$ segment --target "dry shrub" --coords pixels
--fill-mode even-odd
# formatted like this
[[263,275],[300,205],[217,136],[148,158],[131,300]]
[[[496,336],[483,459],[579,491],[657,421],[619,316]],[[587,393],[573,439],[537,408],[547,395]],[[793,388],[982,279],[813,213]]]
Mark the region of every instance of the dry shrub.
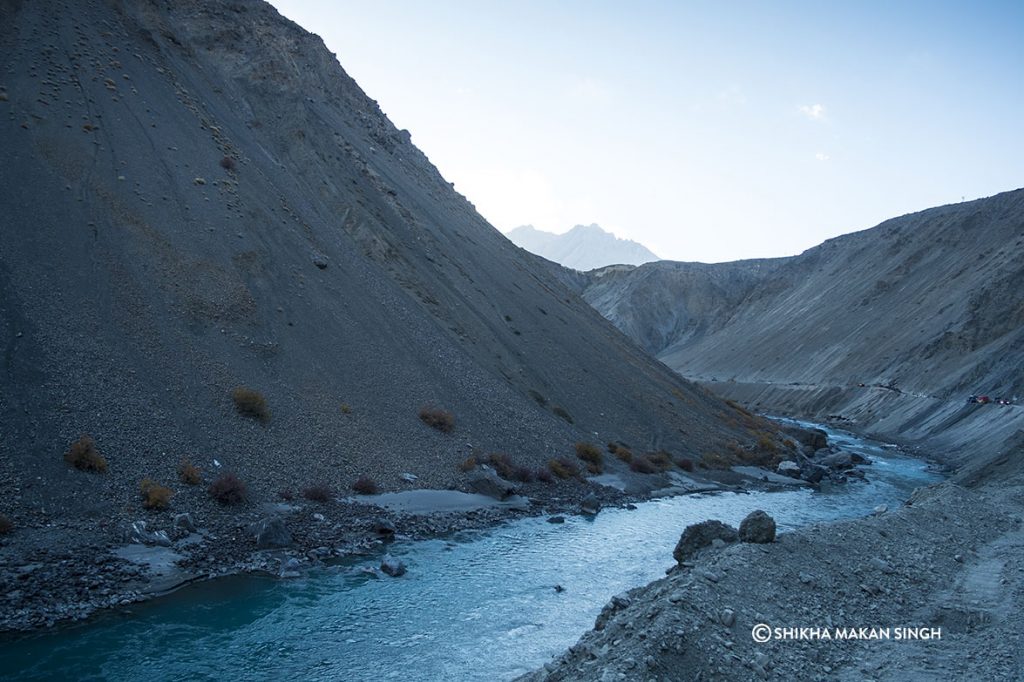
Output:
[[535,474],[529,467],[517,465],[512,468],[510,478],[515,481],[525,483],[531,483],[535,478]]
[[476,468],[477,464],[477,458],[474,456],[470,456],[458,465],[459,470],[463,472],[467,472],[471,471]]
[[630,469],[635,472],[645,474],[651,474],[658,473],[660,470],[650,459],[647,455],[642,454],[633,457],[630,463]]
[[551,472],[560,479],[569,479],[577,476],[579,472],[578,467],[573,463],[563,458],[549,460],[548,467]]
[[347,403],[342,403],[340,406],[340,411],[344,414],[350,414],[352,411],[351,406]]
[[236,387],[232,392],[232,398],[238,412],[245,416],[256,419],[263,423],[269,422],[271,415],[266,400],[262,394],[256,390],[245,387]]
[[762,432],[758,434],[757,442],[757,446],[760,450],[773,453],[777,451],[777,445],[770,435]]
[[694,462],[690,459],[685,457],[681,457],[676,460],[676,465],[681,469],[687,472],[694,472]]
[[541,467],[536,469],[533,474],[536,481],[549,484],[554,482],[554,478],[551,470],[545,467]]
[[141,481],[139,486],[143,507],[147,509],[160,510],[167,508],[174,493],[171,489],[156,482],[148,478],[146,478]]
[[621,461],[628,464],[632,461],[633,455],[630,449],[620,443],[608,443],[607,450]]
[[220,162],[220,166],[224,169],[230,171],[234,171],[236,168],[236,162],[232,157],[228,156],[224,156]]
[[575,444],[575,449],[577,457],[582,460],[589,463],[600,464],[603,462],[603,456],[601,450],[595,445],[591,443],[582,441]]
[[429,426],[443,433],[449,433],[453,431],[455,426],[455,421],[452,413],[443,409],[429,406],[422,406],[419,412],[419,419]]
[[670,470],[674,465],[674,464],[671,454],[664,450],[660,450],[656,452],[648,454],[648,459],[662,472]]
[[284,489],[278,492],[279,499],[289,502],[294,500],[295,498],[294,492],[290,489]]
[[182,482],[188,485],[198,485],[201,481],[201,470],[192,464],[188,459],[184,459],[180,464],[178,470],[179,477]]
[[13,530],[14,526],[13,522],[4,514],[0,514],[0,535],[7,535]]
[[567,422],[573,425],[574,420],[571,414],[566,410],[562,407],[557,405],[552,408],[552,413],[561,418]]
[[373,479],[366,476],[362,476],[353,483],[352,488],[356,493],[364,495],[372,495],[377,493],[379,489],[378,485]]
[[240,504],[244,502],[247,496],[247,492],[245,484],[233,473],[229,472],[225,472],[212,482],[208,489],[210,496],[220,504],[231,506]]
[[508,455],[501,453],[489,453],[484,456],[483,461],[493,467],[496,472],[500,477],[508,479],[512,477],[515,467]]
[[329,486],[322,483],[318,483],[303,489],[302,494],[308,500],[320,503],[328,503],[332,498],[332,492]]
[[94,439],[87,435],[83,435],[72,443],[64,456],[65,461],[80,470],[102,473],[107,471],[107,463],[104,457],[98,452]]

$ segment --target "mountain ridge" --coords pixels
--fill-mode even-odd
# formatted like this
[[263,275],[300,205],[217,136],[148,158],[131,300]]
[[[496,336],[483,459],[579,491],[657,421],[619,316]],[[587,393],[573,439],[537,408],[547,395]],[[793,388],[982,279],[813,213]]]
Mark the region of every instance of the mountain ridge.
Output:
[[660,260],[655,254],[641,244],[632,240],[622,239],[593,223],[589,225],[577,225],[565,233],[558,234],[537,229],[531,225],[518,226],[505,235],[520,247],[571,269],[586,271],[613,264],[638,264]]

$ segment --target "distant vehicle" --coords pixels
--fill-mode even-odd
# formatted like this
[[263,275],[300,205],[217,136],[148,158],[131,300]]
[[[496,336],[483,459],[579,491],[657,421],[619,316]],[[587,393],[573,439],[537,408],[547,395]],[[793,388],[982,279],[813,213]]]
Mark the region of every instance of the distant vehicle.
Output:
[[986,395],[981,395],[983,396],[978,396],[976,402],[980,404],[986,404],[990,402],[992,402],[991,401],[990,397]]
[[975,395],[970,395],[967,399],[966,403],[971,404],[973,404],[978,402],[978,397]]

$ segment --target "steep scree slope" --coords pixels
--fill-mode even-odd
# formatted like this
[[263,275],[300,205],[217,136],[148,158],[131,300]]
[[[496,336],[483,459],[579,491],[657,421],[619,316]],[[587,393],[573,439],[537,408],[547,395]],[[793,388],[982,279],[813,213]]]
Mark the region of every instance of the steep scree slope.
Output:
[[[173,482],[180,458],[240,472],[258,499],[317,479],[341,488],[365,472],[388,485],[403,471],[414,471],[425,485],[457,484],[456,463],[476,448],[505,451],[529,464],[569,452],[580,438],[621,439],[637,447],[697,454],[736,435],[718,418],[730,409],[651,359],[560,282],[541,260],[524,253],[484,221],[346,74],[320,41],[260,1],[1,1],[0,6],[0,136],[3,209],[0,245],[0,336],[2,340],[0,472],[6,491],[1,510],[49,515],[65,510],[94,513],[138,508],[135,485],[143,475]],[[111,465],[107,476],[88,476],[65,466],[60,455],[79,433],[92,434]],[[264,394],[272,416],[265,425],[236,413],[229,394],[238,385]],[[417,409],[428,402],[452,410],[457,426],[451,435],[429,429],[417,419]]]

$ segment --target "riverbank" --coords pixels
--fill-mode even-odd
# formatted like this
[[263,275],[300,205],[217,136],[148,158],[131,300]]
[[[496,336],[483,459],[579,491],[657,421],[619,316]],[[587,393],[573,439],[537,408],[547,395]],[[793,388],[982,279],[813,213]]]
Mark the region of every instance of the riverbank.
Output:
[[[854,428],[882,410],[889,418],[865,430],[918,448],[942,444],[933,454],[956,469],[952,479],[917,492],[906,505],[863,519],[815,526],[780,535],[774,544],[734,546],[706,552],[662,579],[610,602],[600,624],[558,659],[523,679],[531,681],[642,679],[647,680],[712,679],[846,680],[1017,679],[1023,676],[1024,572],[1017,563],[1024,548],[1024,482],[1018,413],[972,410],[931,398],[901,394],[887,389],[746,385],[730,383],[713,387],[732,398],[752,400],[751,406],[819,418]],[[840,628],[889,628],[921,628],[942,633],[927,640],[861,639],[840,641],[820,638],[820,631]],[[789,638],[755,642],[754,627],[761,623],[773,628],[811,628],[818,636],[798,631]]]
[[[850,439],[848,448],[873,459],[864,469],[869,481],[854,480],[815,491],[804,485],[776,492],[752,491],[664,497],[623,507],[605,507],[596,516],[564,515],[564,522],[552,523],[545,517],[519,518],[497,526],[424,541],[395,541],[362,556],[310,565],[295,579],[280,580],[254,573],[192,585],[168,597],[100,614],[86,623],[24,635],[0,654],[0,666],[15,680],[101,675],[110,680],[139,679],[154,669],[167,676],[194,679],[232,679],[241,668],[269,676],[335,679],[435,679],[484,680],[512,679],[553,658],[590,626],[608,597],[663,577],[682,527],[711,516],[736,524],[754,509],[768,510],[783,531],[826,521],[864,516],[881,503],[897,507],[916,488],[940,479],[923,464],[882,444]],[[384,551],[409,569],[397,580],[377,572]],[[846,434],[831,434],[839,443]]]
[[[635,474],[620,466],[618,473],[551,483],[516,484],[521,496],[506,501],[454,491],[430,491],[417,488],[415,481],[406,482],[404,491],[314,502],[298,499],[226,509],[199,495],[192,496],[187,522],[170,510],[140,516],[127,510],[103,523],[78,523],[65,519],[48,520],[4,538],[0,561],[0,579],[16,587],[2,596],[6,606],[0,617],[0,632],[24,631],[84,620],[100,609],[119,608],[164,595],[184,585],[239,574],[292,575],[324,563],[378,553],[393,539],[418,540],[442,537],[466,530],[489,528],[521,517],[580,513],[584,500],[591,496],[598,505],[619,507],[663,496],[717,491],[788,490],[809,484],[748,466],[732,471],[701,469],[692,474],[679,470],[647,475]],[[146,528],[135,531],[137,521],[145,521]],[[261,540],[259,530],[270,527]]]

